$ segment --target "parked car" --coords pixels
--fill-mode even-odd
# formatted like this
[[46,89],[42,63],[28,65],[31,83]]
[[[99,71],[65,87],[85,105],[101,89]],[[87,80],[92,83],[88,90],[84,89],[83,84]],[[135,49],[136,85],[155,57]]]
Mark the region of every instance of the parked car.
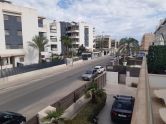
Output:
[[100,74],[103,73],[105,70],[106,69],[102,66],[95,66],[95,68],[94,69],[98,71],[96,72]]
[[25,124],[26,122],[26,117],[25,117],[22,115],[17,113],[11,112],[0,112],[0,124]]
[[130,123],[132,116],[133,110],[135,99],[135,98],[131,96],[117,95],[118,96],[114,96],[115,100],[112,106],[111,113],[110,112],[111,116],[111,120],[115,122],[116,121],[124,121]]
[[97,70],[93,69],[89,70],[88,70],[82,75],[82,79],[86,81],[89,81],[93,79],[97,76]]

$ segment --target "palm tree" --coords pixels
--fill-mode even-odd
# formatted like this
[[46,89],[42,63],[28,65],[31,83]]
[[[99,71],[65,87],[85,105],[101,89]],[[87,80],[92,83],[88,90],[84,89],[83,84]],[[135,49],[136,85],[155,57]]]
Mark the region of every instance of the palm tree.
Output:
[[118,53],[122,54],[126,56],[127,55],[128,56],[132,55],[132,54],[137,52],[139,49],[139,44],[137,40],[133,38],[122,38],[119,43],[119,46]]
[[41,59],[41,52],[44,51],[44,47],[48,44],[48,40],[46,39],[47,38],[39,35],[37,35],[33,37],[31,42],[28,42],[29,46],[34,47],[32,48],[38,49],[39,53],[39,64],[42,60]]
[[83,43],[78,49],[77,55],[79,56],[83,55],[81,54],[86,51],[86,49],[83,45]]
[[65,47],[64,54],[65,55],[67,55],[68,57],[69,53],[69,48],[71,48],[72,44],[72,43],[71,39],[67,36],[62,36],[61,39],[61,41],[64,47]]

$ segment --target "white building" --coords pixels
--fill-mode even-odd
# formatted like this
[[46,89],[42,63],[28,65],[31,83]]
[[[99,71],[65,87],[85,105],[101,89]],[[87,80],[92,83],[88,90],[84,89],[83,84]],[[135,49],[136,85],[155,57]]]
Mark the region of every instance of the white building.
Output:
[[76,22],[60,22],[53,20],[51,20],[41,16],[38,16],[38,13],[36,9],[30,8],[14,5],[10,3],[2,1],[0,3],[0,61],[3,68],[17,67],[20,64],[26,65],[31,64],[38,63],[38,50],[37,50],[33,48],[28,45],[28,42],[31,41],[34,36],[37,35],[45,36],[48,40],[49,41],[47,47],[45,47],[45,51],[41,54],[45,56],[44,58],[50,57],[52,54],[56,54],[60,55],[63,51],[63,47],[61,41],[61,36],[69,36],[72,40],[73,44],[73,48],[77,48],[76,49],[83,44],[85,47],[91,51],[93,51],[93,41],[94,37],[93,36],[94,32],[93,31],[93,27],[84,22],[74,23]]
[[159,26],[158,25],[154,33],[155,37],[154,45],[166,45],[166,19],[162,19],[164,20],[161,20]]
[[36,63],[38,62],[38,50],[37,50],[33,48],[28,45],[28,41],[32,41],[32,38],[36,35],[40,35],[44,36],[49,40],[48,47],[44,50],[48,53],[55,54],[61,54],[61,45],[60,36],[61,38],[60,29],[60,22],[58,22],[53,20],[49,20],[44,17],[38,16],[37,10],[35,9],[14,5],[10,3],[4,2],[0,2],[0,56],[2,60],[2,62],[3,68],[16,67],[17,67],[19,63],[26,65]]
[[37,50],[34,49],[29,47],[28,45],[28,41],[31,41],[33,36],[38,35],[38,15],[36,10],[35,9],[27,8],[19,6],[13,5],[14,4],[4,3],[0,2],[0,56],[2,60],[2,65],[6,65],[5,68],[12,67],[16,67],[18,64],[19,63],[27,64],[36,63],[38,62],[38,54]]
[[115,54],[117,52],[118,46],[118,41],[117,41],[113,39],[112,38],[110,35],[98,35],[96,36],[94,42],[95,40],[95,49],[99,51],[103,51],[105,55],[106,54]]
[[94,43],[93,42],[94,38],[93,34],[94,36],[94,28],[90,25],[84,22],[72,22],[68,24],[67,33],[67,35],[71,38],[73,43],[73,47],[77,49],[83,44],[84,47],[90,51],[93,51],[93,47]]

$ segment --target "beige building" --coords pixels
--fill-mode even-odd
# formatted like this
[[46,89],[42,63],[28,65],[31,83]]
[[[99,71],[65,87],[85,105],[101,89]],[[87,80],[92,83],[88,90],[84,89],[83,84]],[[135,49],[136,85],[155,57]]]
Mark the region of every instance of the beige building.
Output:
[[95,49],[100,51],[104,51],[106,55],[107,54],[109,53],[110,55],[111,53],[114,54],[116,53],[118,46],[118,42],[115,40],[110,37],[112,36],[106,35],[99,35],[97,36],[96,36],[94,41],[95,43]]
[[144,51],[148,51],[150,45],[152,45],[152,43],[153,43],[155,39],[155,35],[152,33],[145,33],[143,36],[140,49]]

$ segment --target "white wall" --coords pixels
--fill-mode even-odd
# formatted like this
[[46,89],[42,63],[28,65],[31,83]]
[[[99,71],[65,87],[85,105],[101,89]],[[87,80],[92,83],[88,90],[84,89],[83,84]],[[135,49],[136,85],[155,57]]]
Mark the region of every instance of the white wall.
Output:
[[[47,28],[46,32],[47,36],[48,41],[49,39],[48,45],[50,45],[46,48],[47,53],[48,52],[52,52],[56,54],[61,54],[62,50],[61,49],[61,33],[60,26],[60,22],[56,21],[55,20],[56,28],[57,32],[55,33],[51,33],[50,30],[50,23],[53,23],[54,20],[49,20],[45,19],[44,24],[45,24]],[[51,43],[52,45],[56,44],[57,46],[57,51],[51,51],[51,45],[50,47]],[[53,36],[57,38],[57,42],[51,42],[51,40],[50,36]]]
[[93,37],[94,32],[93,31],[93,27],[90,25],[84,22],[80,22],[79,25],[79,36],[80,40],[79,45],[83,45],[82,44],[85,46],[84,32],[84,28],[87,27],[89,28],[89,46],[87,47],[86,48],[90,50],[93,50],[93,43],[94,35]]
[[[33,50],[35,49],[29,47],[27,42],[30,41],[32,41],[32,37],[38,34],[38,26],[37,15],[37,11],[35,9],[27,8],[19,6],[13,5],[14,4],[2,3],[0,1],[0,54],[15,53],[20,53],[25,54],[25,60],[24,58],[25,64],[29,64],[38,62],[38,54],[37,50]],[[22,29],[23,45],[23,49],[6,49],[5,40],[4,25],[3,10],[10,12],[20,13],[21,14],[22,24]]]
[[108,84],[118,84],[118,72],[109,72],[108,70],[107,75],[107,79],[106,79]]

